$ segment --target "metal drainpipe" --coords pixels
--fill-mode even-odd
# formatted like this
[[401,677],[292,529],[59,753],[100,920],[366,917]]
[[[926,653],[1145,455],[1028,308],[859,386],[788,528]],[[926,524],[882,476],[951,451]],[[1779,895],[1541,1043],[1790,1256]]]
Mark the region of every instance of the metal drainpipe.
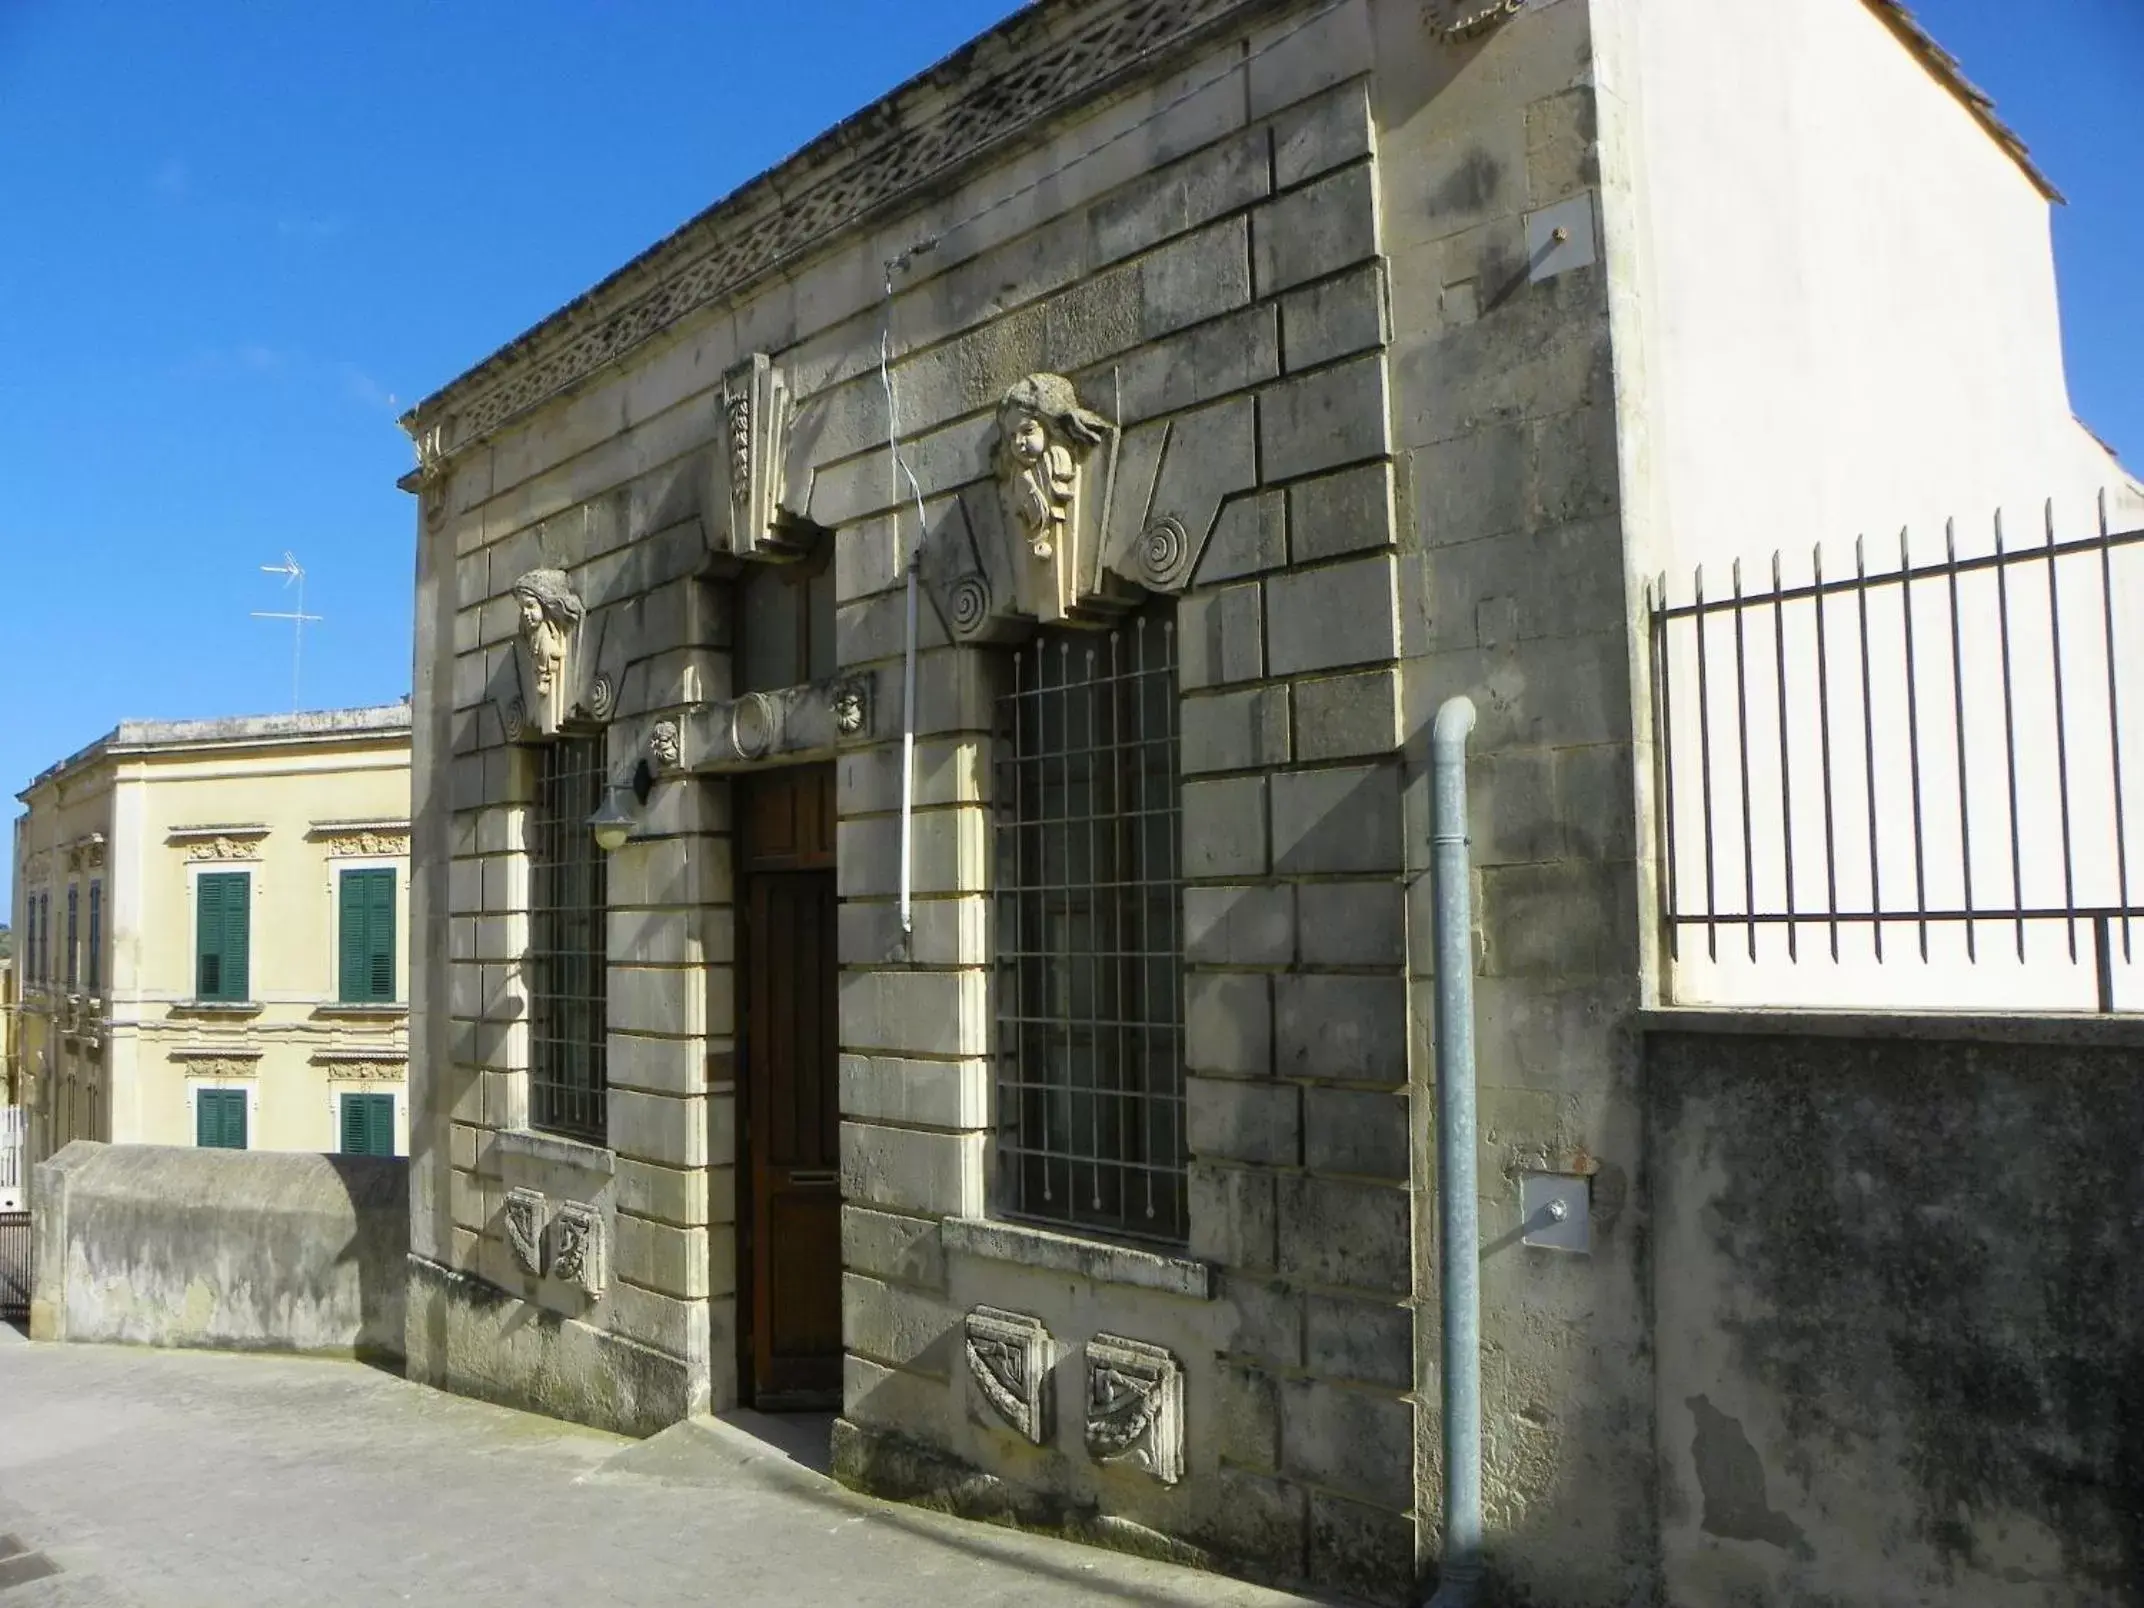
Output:
[[1466,787],[1466,743],[1476,721],[1475,705],[1462,695],[1443,702],[1433,724],[1432,880],[1435,981],[1435,1045],[1442,1335],[1442,1414],[1444,1547],[1438,1583],[1428,1608],[1473,1608],[1483,1573],[1482,1543],[1479,1243],[1471,889]]

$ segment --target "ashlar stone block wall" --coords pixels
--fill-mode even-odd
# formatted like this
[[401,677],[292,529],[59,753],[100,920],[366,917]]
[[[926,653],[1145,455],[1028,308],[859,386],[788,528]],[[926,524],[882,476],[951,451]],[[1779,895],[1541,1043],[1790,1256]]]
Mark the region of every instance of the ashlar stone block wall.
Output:
[[[1020,48],[1104,51],[1128,16],[1202,15],[1175,45],[965,169],[677,321],[520,414],[498,400],[522,380],[418,410],[448,445],[421,485],[415,898],[419,931],[445,934],[414,984],[412,1375],[634,1431],[737,1400],[737,998],[729,783],[711,776],[659,782],[638,835],[610,859],[610,1117],[603,1146],[526,1132],[527,811],[534,769],[498,716],[513,673],[516,576],[560,568],[603,626],[614,762],[630,762],[648,719],[730,694],[730,578],[708,561],[728,505],[721,377],[756,352],[778,364],[791,396],[783,506],[832,536],[840,671],[870,678],[876,715],[837,754],[845,1387],[836,1466],[857,1483],[1396,1601],[1436,1555],[1436,1279],[1427,1056],[1426,737],[1436,701],[1463,690],[1484,707],[1476,803],[1483,911],[1484,1187],[1493,1235],[1510,1228],[1520,1163],[1596,1171],[1598,1199],[1630,1165],[1625,1056],[1611,1025],[1635,984],[1613,930],[1631,930],[1628,690],[1600,257],[1533,277],[1525,239],[1543,205],[1586,201],[1590,177],[1585,0],[1557,0],[1455,42],[1412,0],[1132,6],[1097,0],[1040,13]],[[1122,505],[1176,518],[1200,551],[1177,603],[1189,1239],[1179,1250],[1125,1246],[1003,1222],[994,1159],[990,729],[1008,652],[956,640],[940,552],[994,521],[998,399],[1030,373],[1063,374],[1116,427]],[[1576,1581],[1577,1601],[1626,1601],[1648,1452],[1632,1247],[1606,1225],[1593,1261],[1489,1260],[1493,1498],[1521,1579]],[[1089,1351],[1106,1335],[1164,1349],[1180,1374],[1181,1476],[1097,1462],[1085,1444]],[[1045,1329],[1042,1433],[1026,1436],[983,1404],[964,1338],[977,1306],[1021,1314]],[[523,1190],[597,1211],[614,1254],[600,1294],[526,1271],[509,1232],[508,1199]],[[904,567],[920,504],[926,551],[918,660],[913,937],[897,921]],[[904,95],[957,103],[988,54]],[[915,486],[890,472],[889,422]],[[890,342],[894,419],[877,366]]]

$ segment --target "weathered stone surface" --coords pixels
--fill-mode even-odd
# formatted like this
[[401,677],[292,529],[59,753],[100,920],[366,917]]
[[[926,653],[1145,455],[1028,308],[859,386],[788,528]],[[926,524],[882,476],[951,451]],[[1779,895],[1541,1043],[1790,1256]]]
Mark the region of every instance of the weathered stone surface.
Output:
[[1267,297],[1309,280],[1318,279],[1371,257],[1377,251],[1374,171],[1367,165],[1357,165],[1333,174],[1269,202],[1254,213],[1251,244],[1258,295]]
[[1271,778],[1274,868],[1284,874],[1397,871],[1402,865],[1401,814],[1397,767],[1386,765],[1282,773]]
[[1257,1470],[1273,1471],[1279,1464],[1279,1390],[1274,1376],[1261,1370],[1237,1364],[1223,1363],[1215,1372],[1217,1454],[1228,1462]]
[[1205,697],[1185,699],[1179,708],[1181,767],[1185,774],[1285,765],[1289,756],[1289,723],[1286,689],[1263,687]]
[[899,1215],[855,1205],[845,1205],[842,1212],[842,1244],[845,1267],[884,1280],[937,1290],[945,1288],[945,1267],[937,1219]]
[[1395,668],[1386,667],[1349,674],[1298,680],[1292,688],[1297,759],[1307,761],[1348,758],[1392,752],[1399,742],[1399,679]]
[[1297,974],[1274,979],[1277,1065],[1282,1076],[1396,1084],[1406,1081],[1408,1021],[1406,981],[1398,975],[1382,976]]
[[1208,586],[1282,566],[1287,562],[1285,495],[1279,492],[1265,492],[1233,499],[1222,507],[1194,576],[1199,586]]
[[1272,979],[1261,974],[1193,972],[1185,977],[1185,1062],[1187,1069],[1245,1076],[1269,1076],[1273,1067]]
[[1274,119],[1272,163],[1274,182],[1287,188],[1370,152],[1372,133],[1367,79],[1340,87],[1329,94],[1290,109]]
[[943,1376],[950,1372],[959,1324],[958,1314],[934,1297],[851,1272],[843,1275],[843,1334],[849,1350],[887,1365]]
[[1189,887],[1184,890],[1184,959],[1193,965],[1284,966],[1294,957],[1297,888],[1283,884]]
[[1265,584],[1272,674],[1288,675],[1392,659],[1398,654],[1395,572],[1390,558],[1376,557],[1275,576]]
[[1268,868],[1266,801],[1266,780],[1262,775],[1200,782],[1186,782],[1181,789],[1182,865],[1186,878],[1261,876]]
[[1295,892],[1300,958],[1304,966],[1400,966],[1405,960],[1406,937],[1405,900],[1401,883],[1389,880],[1304,883]]
[[1269,176],[1265,136],[1253,130],[1227,140],[1133,182],[1095,205],[1089,214],[1097,263],[1112,262],[1261,199],[1267,193]]
[[1411,1225],[1408,1193],[1402,1189],[1307,1176],[1285,1176],[1278,1180],[1277,1196],[1279,1268],[1283,1273],[1330,1285],[1404,1294],[1411,1280]]
[[1387,1394],[1311,1381],[1292,1382],[1282,1390],[1282,1465],[1284,1470],[1388,1508],[1405,1509],[1413,1502],[1414,1421],[1412,1405]]
[[893,1209],[940,1215],[976,1215],[982,1211],[983,1149],[984,1135],[900,1129],[846,1120],[841,1124],[841,1183],[844,1199]]
[[869,1057],[851,1054],[840,1057],[839,1080],[842,1115],[861,1120],[950,1129],[972,1129],[987,1125],[989,1064],[981,1059],[943,1062],[888,1056]]
[[1357,468],[1298,482],[1289,489],[1289,544],[1298,564],[1392,545],[1395,519],[1391,519],[1391,464],[1365,463]]
[[1374,353],[1271,386],[1259,393],[1259,420],[1262,470],[1267,481],[1289,479],[1386,455],[1390,443],[1385,369],[1383,357]]
[[1189,1248],[1194,1256],[1208,1258],[1228,1267],[1252,1271],[1271,1271],[1275,1267],[1277,1222],[1274,1174],[1265,1171],[1194,1161],[1190,1169],[1187,1192],[1190,1221]]
[[1405,1392],[1413,1387],[1414,1333],[1412,1309],[1402,1305],[1312,1293],[1305,1296],[1306,1362],[1312,1372],[1328,1378],[1380,1385]]
[[1387,338],[1386,301],[1382,271],[1374,262],[1285,295],[1280,303],[1283,366],[1290,374],[1384,345]]
[[1224,1340],[1224,1349],[1230,1354],[1262,1362],[1281,1369],[1300,1368],[1303,1358],[1302,1296],[1289,1284],[1242,1273],[1224,1273],[1220,1281],[1220,1298],[1235,1319]]
[[1332,1580],[1372,1601],[1401,1601],[1416,1587],[1416,1524],[1407,1514],[1350,1500],[1323,1490],[1310,1492],[1307,1564],[1314,1578]]
[[1354,1174],[1405,1183],[1410,1175],[1410,1149],[1406,1095],[1373,1091],[1311,1087],[1304,1090],[1304,1165],[1317,1172]]
[[1178,608],[1179,684],[1184,691],[1260,678],[1265,672],[1260,588],[1252,582],[1189,595]]
[[1284,1166],[1296,1165],[1300,1152],[1300,1091],[1292,1084],[1191,1077],[1185,1082],[1187,1146],[1193,1155]]

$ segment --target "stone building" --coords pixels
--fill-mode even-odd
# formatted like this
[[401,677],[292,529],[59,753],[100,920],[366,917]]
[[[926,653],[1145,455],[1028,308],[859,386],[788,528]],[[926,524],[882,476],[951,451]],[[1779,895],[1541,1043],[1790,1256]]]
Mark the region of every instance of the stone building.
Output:
[[[1660,1559],[1634,1014],[1654,996],[1642,576],[1946,497],[2039,496],[2105,479],[2111,465],[2066,412],[2054,333],[2044,179],[1899,7],[1870,0],[1763,9],[1696,1],[1057,0],[1030,8],[712,208],[412,410],[418,540],[413,921],[448,935],[413,976],[412,1377],[638,1433],[712,1407],[838,1402],[836,1469],[859,1484],[1393,1599],[1438,1555],[1437,1278],[1428,1100],[1427,726],[1446,696],[1474,697],[1489,1511],[1496,1569],[1543,1602],[1649,1601]],[[1536,1174],[1576,1187],[1591,1207],[1587,1255],[1518,1246],[1521,1188]],[[1836,426],[1840,394],[1880,412],[1943,413],[1868,441]],[[1783,318],[1731,289],[1757,271],[1811,297]],[[1942,190],[1942,237],[1852,227],[1858,215],[1926,218]]]
[[409,706],[399,705],[302,714],[169,722],[129,721],[42,773],[18,795],[27,812],[15,822],[14,929],[21,972],[20,1103],[29,1110],[31,1159],[43,1159],[76,1137],[119,1143],[407,1154]]

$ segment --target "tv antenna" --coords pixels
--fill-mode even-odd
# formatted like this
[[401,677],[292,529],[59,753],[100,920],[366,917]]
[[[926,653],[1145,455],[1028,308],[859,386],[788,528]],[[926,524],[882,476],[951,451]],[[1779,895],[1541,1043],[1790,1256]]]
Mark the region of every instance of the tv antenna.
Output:
[[292,621],[293,632],[292,687],[292,709],[295,714],[300,708],[299,692],[303,626],[307,623],[320,623],[324,617],[304,612],[304,570],[292,553],[286,550],[282,564],[260,565],[261,572],[285,576],[285,590],[294,585],[296,589],[296,611],[252,611],[252,617]]

